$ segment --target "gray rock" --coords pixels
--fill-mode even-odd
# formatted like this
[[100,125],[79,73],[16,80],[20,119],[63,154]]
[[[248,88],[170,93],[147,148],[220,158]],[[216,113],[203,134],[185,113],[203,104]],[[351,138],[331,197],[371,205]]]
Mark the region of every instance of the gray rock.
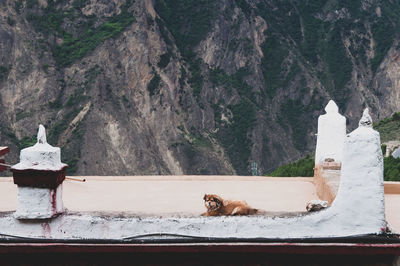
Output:
[[328,203],[327,201],[317,200],[312,200],[307,203],[306,209],[308,212],[312,212],[319,211],[328,207]]

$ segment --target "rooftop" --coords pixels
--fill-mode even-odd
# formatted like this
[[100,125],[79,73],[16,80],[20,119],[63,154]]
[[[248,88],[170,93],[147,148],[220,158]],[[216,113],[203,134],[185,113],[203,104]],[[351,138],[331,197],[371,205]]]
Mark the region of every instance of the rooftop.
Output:
[[[314,184],[313,178],[301,177],[290,177],[220,176],[195,176],[187,175],[185,176],[75,176],[73,178],[85,179],[86,182],[73,181],[68,179],[63,183],[63,200],[65,208],[71,213],[94,212],[106,215],[147,216],[188,216],[192,217],[200,216],[205,210],[203,203],[203,197],[206,192],[220,195],[225,199],[244,200],[252,207],[262,210],[264,215],[273,216],[291,216],[305,212],[307,202],[318,198]],[[385,201],[386,217],[391,227],[396,233],[400,233],[400,213],[397,208],[400,204],[400,183],[390,182],[385,182]],[[0,203],[0,212],[6,212],[15,211],[17,206],[17,187],[13,182],[12,178],[0,178],[0,193],[2,199]]]
[[[198,216],[205,211],[203,198],[204,194],[217,194],[226,199],[239,200],[244,200],[252,207],[273,213],[292,212],[305,212],[306,203],[310,200],[317,198],[312,178],[282,178],[243,176],[189,176],[90,176],[72,177],[83,179],[87,182],[72,181],[68,179],[63,183],[63,198],[64,206],[71,212],[94,212],[137,214],[147,216],[155,216],[159,215],[168,216],[180,214],[181,215]],[[0,203],[0,211],[15,211],[17,204],[17,187],[13,182],[12,178],[0,178],[0,193],[3,199]]]

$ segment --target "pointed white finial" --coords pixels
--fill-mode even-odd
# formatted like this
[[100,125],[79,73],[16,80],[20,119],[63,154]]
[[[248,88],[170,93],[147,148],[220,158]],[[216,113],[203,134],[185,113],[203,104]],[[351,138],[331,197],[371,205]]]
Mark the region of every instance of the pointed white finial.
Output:
[[365,111],[364,109],[362,117],[359,122],[359,127],[364,126],[364,127],[368,127],[372,128],[372,119],[370,115],[369,114],[369,109],[367,108],[365,108]]
[[46,144],[47,143],[46,136],[45,127],[41,124],[40,123],[38,132],[37,137],[37,142],[42,144]]
[[336,104],[333,100],[330,100],[327,105],[326,104],[325,110],[327,114],[338,113],[339,110],[337,105]]

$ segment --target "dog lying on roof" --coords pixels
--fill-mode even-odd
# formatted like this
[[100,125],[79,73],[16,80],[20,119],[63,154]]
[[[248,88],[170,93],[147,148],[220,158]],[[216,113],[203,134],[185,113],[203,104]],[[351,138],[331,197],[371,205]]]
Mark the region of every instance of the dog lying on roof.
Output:
[[223,200],[220,196],[213,194],[205,194],[203,200],[204,198],[204,202],[206,209],[207,207],[207,212],[202,214],[202,216],[227,216],[242,215],[246,215],[257,214],[258,210],[250,207],[245,201],[237,201]]

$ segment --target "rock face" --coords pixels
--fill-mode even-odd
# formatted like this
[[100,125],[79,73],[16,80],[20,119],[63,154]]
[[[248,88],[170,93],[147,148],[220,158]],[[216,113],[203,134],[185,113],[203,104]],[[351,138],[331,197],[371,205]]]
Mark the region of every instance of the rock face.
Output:
[[34,143],[31,133],[40,122],[48,128],[48,142],[62,148],[63,160],[70,165],[69,172],[82,175],[167,174],[249,174],[251,162],[256,162],[262,175],[280,164],[296,159],[315,148],[316,119],[329,100],[333,99],[348,119],[351,129],[357,125],[357,110],[368,105],[378,118],[399,110],[399,77],[398,15],[400,8],[397,3],[363,0],[353,4],[322,2],[314,5],[303,1],[247,0],[243,1],[105,0],[81,1],[7,1],[0,3],[0,113],[0,143],[11,147],[10,162],[17,161],[19,150]]

